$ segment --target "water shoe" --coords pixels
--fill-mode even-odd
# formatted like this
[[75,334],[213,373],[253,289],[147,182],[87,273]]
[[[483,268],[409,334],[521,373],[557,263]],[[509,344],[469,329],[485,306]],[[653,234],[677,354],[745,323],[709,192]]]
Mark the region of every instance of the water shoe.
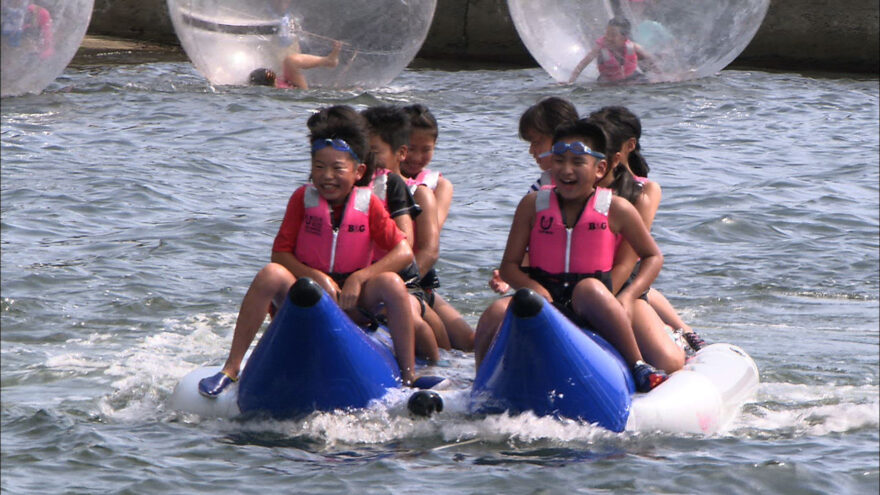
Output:
[[685,333],[684,332],[683,336],[690,346],[694,351],[698,351],[707,345],[705,341],[694,331],[691,332]]
[[230,376],[224,372],[220,371],[214,375],[203,379],[199,381],[198,388],[199,394],[208,398],[215,398],[232,383],[233,383],[239,380]]
[[648,392],[667,379],[667,375],[664,371],[659,370],[641,360],[636,362],[636,363],[632,370],[633,376],[635,380],[637,392]]

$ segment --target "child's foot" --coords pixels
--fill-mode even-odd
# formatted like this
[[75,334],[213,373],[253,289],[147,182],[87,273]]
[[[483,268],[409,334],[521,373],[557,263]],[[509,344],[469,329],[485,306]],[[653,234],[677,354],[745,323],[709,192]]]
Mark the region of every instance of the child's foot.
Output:
[[215,398],[227,388],[230,384],[238,381],[238,378],[234,378],[225,372],[221,371],[214,375],[203,379],[199,381],[198,388],[200,395],[209,398]]
[[326,59],[325,64],[328,67],[336,67],[339,62],[339,57],[342,45],[341,41],[334,41],[332,51],[324,58]]
[[635,366],[633,367],[632,371],[636,384],[637,391],[642,392],[647,392],[651,390],[667,379],[667,376],[665,372],[657,369],[641,360],[636,362]]
[[433,389],[435,388],[440,389],[444,388],[444,382],[449,381],[445,377],[430,375],[427,375],[416,378],[409,387],[425,390],[426,389]]
[[690,346],[694,351],[698,351],[707,345],[705,341],[694,331],[691,332],[685,333],[684,332],[683,336]]

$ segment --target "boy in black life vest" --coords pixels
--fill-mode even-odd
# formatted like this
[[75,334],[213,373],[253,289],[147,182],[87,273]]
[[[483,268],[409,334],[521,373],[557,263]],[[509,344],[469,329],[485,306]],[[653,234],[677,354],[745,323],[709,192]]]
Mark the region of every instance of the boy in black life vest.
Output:
[[[666,374],[643,361],[628,315],[634,300],[650,286],[662,266],[663,257],[635,208],[625,199],[613,195],[611,190],[595,186],[608,170],[604,155],[596,150],[606,150],[606,137],[602,129],[585,119],[556,128],[553,139],[551,171],[555,187],[528,194],[520,202],[515,213],[501,265],[501,277],[516,289],[527,287],[539,293],[577,323],[587,324],[611,343],[621,354],[631,368],[639,391],[646,392],[665,380]],[[615,297],[610,288],[610,276],[618,235],[626,240],[642,260],[641,270],[628,287]],[[477,327],[475,357],[478,368],[498,330],[510,298],[503,298],[492,304],[481,317]],[[520,264],[528,250],[530,266],[524,271]]]
[[[245,296],[236,322],[231,349],[222,371],[199,382],[199,392],[206,397],[215,397],[239,376],[241,361],[265,318],[271,302],[279,308],[297,277],[312,277],[350,315],[357,317],[360,308],[375,312],[384,306],[402,381],[408,385],[414,380],[415,340],[410,296],[402,279],[396,273],[412,263],[414,256],[405,236],[390,217],[383,204],[367,187],[357,187],[368,182],[372,172],[363,159],[369,151],[366,123],[359,119],[339,120],[312,127],[310,137],[312,153],[310,183],[297,189],[290,198],[284,218],[273,246],[272,261],[258,273]],[[387,251],[382,258],[373,262],[373,245]]]

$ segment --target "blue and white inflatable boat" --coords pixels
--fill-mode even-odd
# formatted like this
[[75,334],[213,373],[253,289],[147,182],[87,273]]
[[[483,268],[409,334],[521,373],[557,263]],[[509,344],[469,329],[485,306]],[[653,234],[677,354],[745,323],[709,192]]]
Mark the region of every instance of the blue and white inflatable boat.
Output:
[[390,347],[390,339],[381,339],[381,332],[369,333],[355,324],[323,290],[318,284],[307,278],[300,278],[292,287],[285,302],[243,366],[239,381],[232,384],[216,398],[204,398],[197,391],[199,381],[220,371],[220,366],[200,368],[186,375],[178,384],[170,399],[171,409],[212,417],[235,417],[241,415],[261,415],[281,419],[294,419],[314,412],[366,407],[372,400],[382,398],[389,389],[401,386],[399,368]]
[[[503,324],[475,377],[466,411],[475,415],[530,412],[595,423],[614,432],[626,430],[713,433],[725,425],[758,387],[758,371],[752,359],[738,347],[726,344],[711,344],[688,359],[684,369],[672,374],[668,380],[647,394],[635,394],[631,373],[616,350],[598,335],[576,326],[533,291],[521,290],[515,294]],[[304,277],[292,286],[289,296],[243,366],[241,379],[212,400],[197,394],[198,380],[219,372],[220,366],[198,368],[181,379],[170,399],[170,408],[210,417],[235,417],[255,414],[281,419],[297,419],[313,412],[364,408],[400,385],[399,370],[390,347],[390,339],[382,332],[368,332],[353,323],[317,284]],[[442,409],[442,395],[421,391],[412,396],[428,403],[428,414]],[[441,391],[441,394],[467,394],[466,390]]]
[[533,291],[521,288],[514,296],[504,321],[477,373],[471,393],[471,412],[479,414],[532,412],[540,416],[551,415],[594,423],[613,431],[632,430],[713,433],[729,422],[743,403],[755,392],[760,378],[754,360],[738,347],[727,344],[715,344],[707,346],[688,359],[684,368],[670,375],[669,379],[648,393],[635,394],[632,375],[619,353],[599,335],[575,325]]

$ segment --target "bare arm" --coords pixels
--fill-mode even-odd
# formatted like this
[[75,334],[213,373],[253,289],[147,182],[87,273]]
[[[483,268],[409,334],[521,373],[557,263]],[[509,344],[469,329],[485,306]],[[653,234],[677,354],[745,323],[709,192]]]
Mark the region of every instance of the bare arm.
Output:
[[535,201],[536,193],[531,193],[523,198],[519,204],[514,216],[500,268],[501,277],[512,287],[516,289],[527,287],[537,292],[548,300],[552,300],[548,291],[536,281],[529,277],[521,268],[528,247],[535,214]]
[[417,239],[415,239],[416,251],[415,259],[419,269],[419,273],[424,275],[434,266],[439,256],[439,229],[438,225],[437,204],[433,191],[424,186],[418,186],[413,196],[422,211],[415,221],[417,228]]
[[657,71],[657,66],[655,62],[653,57],[646,52],[639,44],[634,43],[634,48],[639,61],[639,64],[644,67],[644,69],[651,71]]
[[639,272],[630,285],[618,293],[617,297],[626,305],[625,301],[632,301],[647,290],[658,275],[663,263],[663,256],[636,209],[625,199],[615,196],[612,200],[611,207],[609,211],[609,224],[613,232],[619,232],[641,259],[641,264]]
[[340,289],[336,283],[328,274],[304,264],[297,259],[293,253],[287,252],[273,252],[271,256],[271,261],[282,265],[297,278],[308,277],[312,279],[324,288],[324,289],[334,300],[338,300]]
[[568,83],[573,83],[586,67],[595,59],[598,54],[598,48],[593,48],[578,64],[575,68],[570,77]]
[[[623,241],[615,254],[614,263],[612,270],[612,282],[615,293],[619,291],[632,272],[639,257],[629,244],[625,241]],[[661,199],[661,190],[659,185],[655,182],[648,182],[645,185],[642,193],[636,203],[635,206],[644,224],[649,232]]]
[[393,220],[397,226],[406,236],[407,243],[408,243],[411,249],[414,245],[414,237],[413,221],[412,217],[408,214],[397,215]]
[[437,205],[438,228],[442,230],[449,213],[453,195],[453,186],[451,182],[444,177],[440,177],[434,193]]
[[355,308],[364,284],[373,277],[384,272],[399,272],[408,266],[413,261],[413,252],[406,240],[401,240],[390,252],[374,263],[349,275],[342,288],[339,298],[339,305],[344,311]]

